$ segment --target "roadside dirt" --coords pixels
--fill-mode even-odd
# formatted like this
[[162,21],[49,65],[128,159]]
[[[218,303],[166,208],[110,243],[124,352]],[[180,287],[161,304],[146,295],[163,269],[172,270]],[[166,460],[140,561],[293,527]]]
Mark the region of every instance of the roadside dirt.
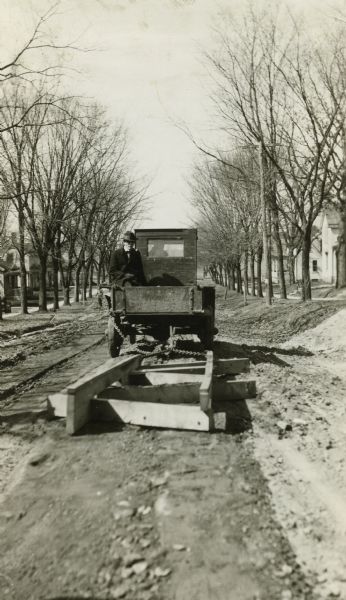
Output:
[[67,339],[71,341],[82,336],[87,332],[92,333],[93,328],[99,331],[99,322],[103,319],[103,313],[98,309],[97,300],[89,301],[85,306],[78,304],[73,304],[68,307],[63,307],[56,312],[36,313],[25,315],[13,315],[0,323],[0,369],[12,366],[24,361],[28,358],[65,345]]
[[[252,363],[250,376],[258,381],[258,399],[235,404],[228,432],[212,434],[142,429],[131,427],[106,428],[94,425],[73,438],[66,436],[63,421],[46,422],[45,418],[2,420],[0,443],[0,596],[12,600],[67,599],[184,600],[297,600],[346,598],[345,418],[346,373],[340,368],[346,359],[345,312],[339,300],[309,305],[276,303],[270,310],[257,301],[245,307],[236,296],[224,300],[220,292],[218,300],[219,335],[214,350],[219,357],[248,356]],[[107,348],[100,346],[83,354],[22,392],[34,401],[79,375],[104,361]],[[302,336],[291,338],[301,327],[310,327]]]

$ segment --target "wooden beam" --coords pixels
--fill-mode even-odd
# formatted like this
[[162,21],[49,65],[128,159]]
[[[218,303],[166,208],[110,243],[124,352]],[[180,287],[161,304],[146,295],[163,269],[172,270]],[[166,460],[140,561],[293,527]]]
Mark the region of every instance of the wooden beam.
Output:
[[[205,373],[206,361],[194,361],[193,363],[181,362],[170,362],[158,365],[146,365],[137,371],[146,373],[151,372],[164,372],[195,373]],[[238,374],[242,372],[248,372],[250,369],[250,362],[248,358],[220,359],[214,359],[214,372],[221,374]]]
[[47,401],[47,405],[48,413],[51,417],[66,417],[67,411],[67,389],[63,389],[61,392],[48,395]]
[[213,384],[213,399],[216,401],[224,401],[248,399],[256,397],[256,382],[253,380],[226,380],[215,378]]
[[202,412],[199,406],[195,406],[170,404],[161,405],[156,403],[119,400],[103,400],[95,399],[91,401],[92,413],[93,418],[100,420],[116,420],[124,423],[128,423],[143,426],[147,426],[187,430],[209,431],[211,427],[211,420],[208,415]]
[[208,350],[207,356],[204,376],[200,388],[199,396],[200,402],[200,407],[202,411],[207,411],[211,410],[212,383],[213,379],[213,352]]
[[73,394],[67,394],[66,417],[66,430],[68,434],[72,435],[74,434],[90,421],[90,403],[91,399],[87,397],[77,397]]
[[248,372],[250,369],[250,363],[249,359],[243,358],[237,359],[219,359],[215,361],[214,366],[214,372],[221,374],[231,374],[235,375],[244,372]]
[[97,398],[102,398],[133,401],[140,401],[144,403],[149,402],[161,404],[178,404],[193,403],[198,404],[199,400],[199,396],[200,382],[188,382],[186,383],[177,383],[173,385],[168,384],[141,386],[135,386],[109,387],[99,393]]
[[150,384],[154,385],[165,384],[175,384],[191,382],[202,382],[203,374],[190,373],[153,371],[149,371],[145,372],[135,371],[129,375],[129,385],[146,385]]
[[155,372],[180,373],[188,373],[197,374],[199,373],[204,374],[205,371],[206,361],[196,361],[192,363],[185,362],[183,363],[169,363],[158,365],[152,365],[154,366],[146,365],[140,368],[137,372],[149,373]]
[[100,392],[116,380],[126,381],[129,372],[138,367],[142,359],[139,355],[128,357],[122,357],[114,359],[110,359],[103,365],[92,371],[67,388],[67,412],[66,429],[69,434],[74,434],[89,421],[90,411],[90,401],[92,397]]

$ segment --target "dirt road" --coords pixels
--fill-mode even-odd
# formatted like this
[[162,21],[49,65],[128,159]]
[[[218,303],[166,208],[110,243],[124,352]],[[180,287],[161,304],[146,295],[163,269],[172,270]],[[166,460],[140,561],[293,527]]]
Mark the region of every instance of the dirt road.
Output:
[[344,426],[346,380],[340,366],[346,355],[346,342],[341,334],[335,342],[336,333],[346,324],[344,312],[328,309],[332,322],[321,319],[321,324],[303,337],[273,345],[275,330],[263,316],[261,342],[253,334],[254,320],[231,336],[232,320],[240,326],[242,309],[230,301],[230,307],[220,303],[219,318],[222,329],[214,350],[219,357],[248,356],[252,362],[251,377],[258,379],[258,399],[235,404],[228,432],[213,434],[91,426],[79,436],[67,437],[63,421],[46,422],[45,417],[17,409],[25,404],[39,406],[49,390],[54,391],[106,359],[106,347],[99,344],[51,372],[7,400],[1,423],[0,500],[0,597],[17,600],[94,598],[100,600],[115,598],[138,599],[286,600],[346,598],[345,537],[345,445]]

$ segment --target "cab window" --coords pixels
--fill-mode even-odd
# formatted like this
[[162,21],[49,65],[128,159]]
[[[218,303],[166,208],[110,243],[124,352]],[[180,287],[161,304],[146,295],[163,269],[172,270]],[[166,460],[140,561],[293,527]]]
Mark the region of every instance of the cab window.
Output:
[[149,239],[147,245],[147,254],[149,258],[175,258],[184,257],[184,241],[179,239],[168,239],[170,240],[162,239]]

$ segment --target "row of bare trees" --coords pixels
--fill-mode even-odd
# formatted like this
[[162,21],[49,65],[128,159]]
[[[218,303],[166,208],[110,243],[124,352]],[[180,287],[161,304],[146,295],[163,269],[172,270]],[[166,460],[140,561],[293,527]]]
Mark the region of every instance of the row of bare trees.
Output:
[[[86,296],[88,284],[95,280],[99,283],[104,276],[111,250],[117,242],[121,230],[136,221],[145,203],[145,185],[136,180],[129,158],[129,148],[126,130],[122,123],[112,124],[107,121],[104,111],[100,106],[87,104],[81,100],[56,93],[60,68],[48,64],[41,68],[26,62],[32,51],[46,49],[52,51],[62,47],[44,39],[44,28],[48,20],[55,16],[51,10],[38,21],[31,35],[16,54],[0,65],[0,255],[4,256],[15,240],[9,233],[9,222],[17,221],[18,234],[15,244],[19,255],[21,306],[23,312],[27,313],[28,301],[26,257],[28,246],[32,248],[39,261],[39,308],[47,311],[47,267],[53,270],[54,308],[59,308],[59,279],[62,284],[65,304],[70,304],[70,288],[73,279],[75,286],[75,301]],[[68,45],[69,50],[81,50]]]
[[0,110],[0,119],[4,123],[18,119],[18,114],[28,113],[21,120],[20,127],[9,128],[2,135],[0,141],[0,179],[3,197],[10,205],[9,210],[17,216],[19,233],[17,249],[20,257],[21,299],[23,313],[27,311],[27,294],[25,256],[29,239],[40,263],[39,306],[41,310],[47,310],[47,267],[50,260],[53,270],[54,308],[58,308],[58,273],[63,286],[65,304],[69,304],[72,275],[75,281],[75,300],[79,299],[80,276],[83,271],[84,295],[88,278],[92,279],[95,267],[97,282],[101,279],[111,249],[117,241],[121,229],[138,215],[143,203],[144,192],[129,175],[127,135],[122,125],[111,127],[104,117],[103,111],[97,106],[85,107],[77,100],[65,98],[52,103],[49,97],[42,96],[45,101],[38,103],[27,113],[27,105],[33,101],[25,97],[18,87]]
[[210,255],[210,263],[239,266],[241,261],[246,281],[248,266],[253,279],[253,259],[255,254],[259,266],[263,251],[268,258],[265,278],[271,295],[271,247],[277,256],[281,298],[286,296],[283,253],[287,254],[290,280],[294,278],[294,257],[301,251],[302,263],[302,300],[311,299],[311,287],[309,261],[316,220],[324,208],[332,204],[340,210],[344,231],[339,239],[338,258],[338,286],[346,285],[346,251],[345,156],[344,152],[346,87],[345,68],[344,25],[316,29],[312,38],[302,18],[298,22],[287,8],[270,5],[264,10],[256,9],[250,4],[241,17],[231,16],[220,31],[217,51],[206,56],[216,84],[216,90],[213,98],[216,111],[216,121],[223,133],[223,144],[229,150],[210,150],[194,140],[205,156],[196,168],[192,186],[193,200],[219,258]]

